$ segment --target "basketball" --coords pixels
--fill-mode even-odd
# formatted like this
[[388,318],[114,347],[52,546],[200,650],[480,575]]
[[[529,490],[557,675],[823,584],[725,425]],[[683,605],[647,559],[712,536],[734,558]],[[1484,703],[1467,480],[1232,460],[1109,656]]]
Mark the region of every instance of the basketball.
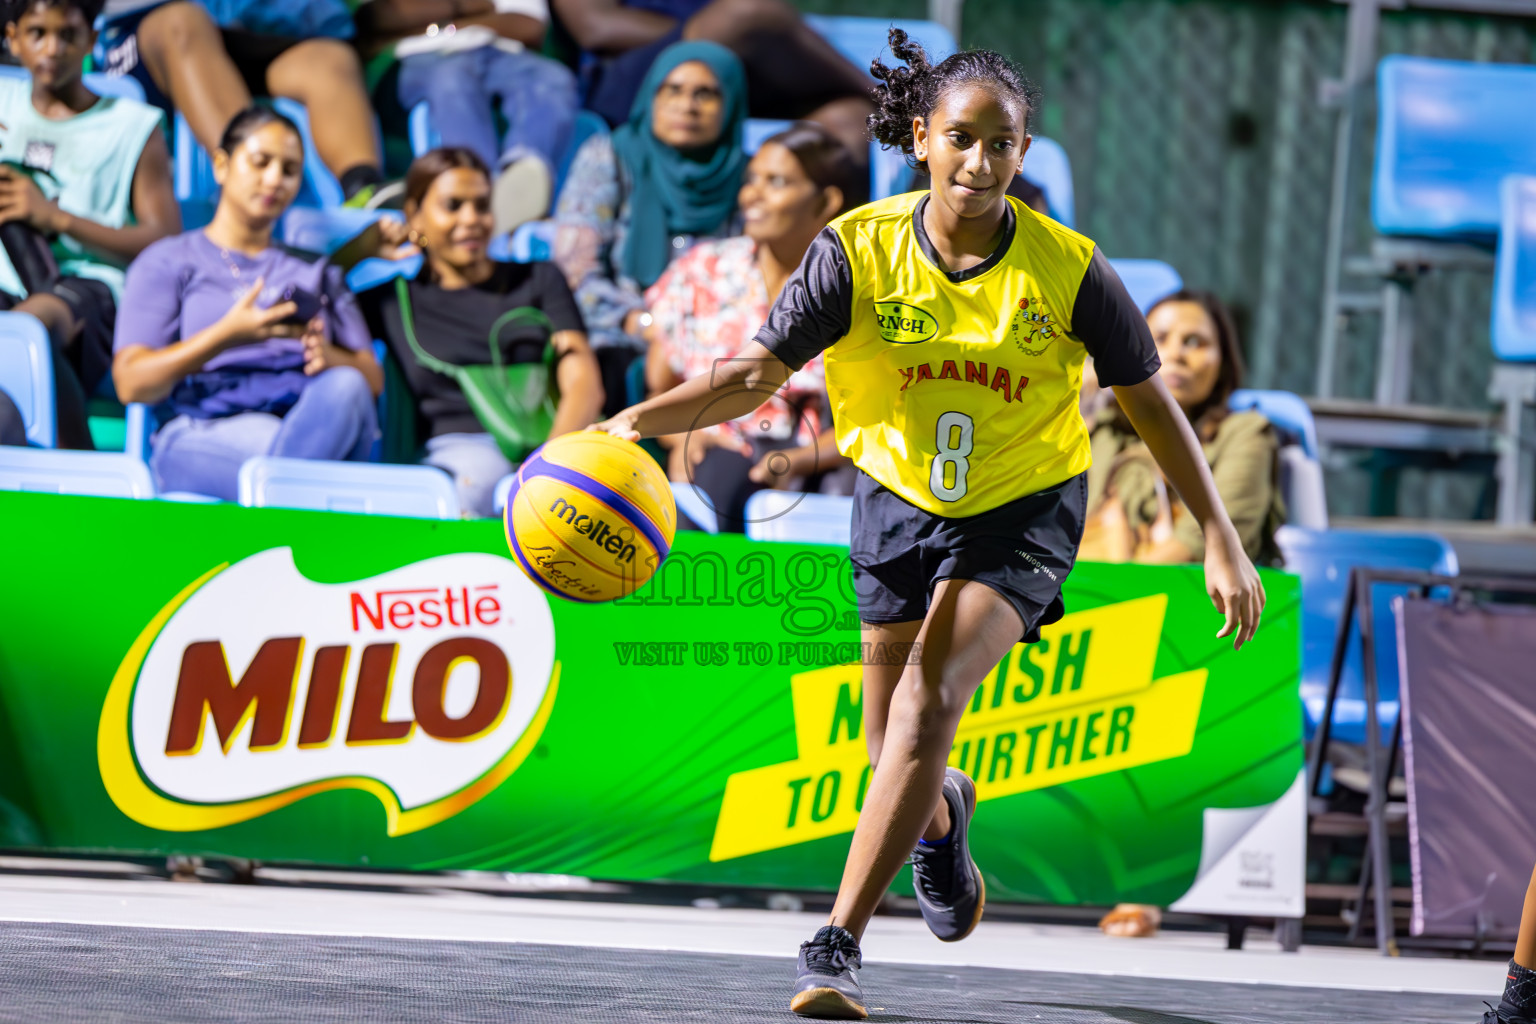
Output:
[[638,445],[595,429],[564,434],[537,448],[520,466],[502,515],[510,551],[525,573],[545,591],[569,600],[586,603],[606,602],[628,595],[648,581],[668,554],[676,528],[676,508],[668,479],[656,462]]

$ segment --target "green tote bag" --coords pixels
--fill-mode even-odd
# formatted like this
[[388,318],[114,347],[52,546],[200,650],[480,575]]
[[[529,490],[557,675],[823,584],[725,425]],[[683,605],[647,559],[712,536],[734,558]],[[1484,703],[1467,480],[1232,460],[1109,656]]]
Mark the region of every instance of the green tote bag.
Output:
[[553,370],[555,355],[552,343],[546,342],[542,361],[505,365],[498,341],[500,331],[508,325],[521,323],[537,325],[552,332],[552,323],[544,313],[532,307],[519,307],[502,314],[491,327],[488,339],[491,364],[460,366],[435,358],[421,347],[414,331],[414,320],[406,280],[398,277],[395,283],[406,340],[417,361],[427,369],[452,378],[459,385],[481,425],[490,433],[507,459],[517,464],[548,438],[556,414],[557,384]]

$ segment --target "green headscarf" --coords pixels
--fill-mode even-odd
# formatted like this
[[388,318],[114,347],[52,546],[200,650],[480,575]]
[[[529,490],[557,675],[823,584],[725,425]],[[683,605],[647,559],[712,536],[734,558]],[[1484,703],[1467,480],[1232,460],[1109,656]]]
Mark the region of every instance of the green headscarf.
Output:
[[[621,262],[625,275],[647,288],[663,273],[670,259],[671,238],[677,234],[697,235],[717,230],[733,212],[747,159],[740,140],[747,109],[745,74],[739,59],[727,48],[709,41],[691,41],[672,44],[657,56],[636,95],[628,121],[612,133],[613,148],[630,173],[634,185],[630,203],[630,226]],[[654,99],[667,76],[677,67],[693,60],[707,65],[718,80],[725,110],[719,140],[702,152],[688,155],[662,142],[653,135],[651,114]]]

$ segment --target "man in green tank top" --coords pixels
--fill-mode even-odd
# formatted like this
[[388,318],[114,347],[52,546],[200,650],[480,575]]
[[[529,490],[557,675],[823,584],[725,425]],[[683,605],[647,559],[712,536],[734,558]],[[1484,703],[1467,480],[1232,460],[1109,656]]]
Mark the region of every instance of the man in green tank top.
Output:
[[[85,415],[85,401],[109,375],[113,328],[126,265],[152,242],[180,231],[180,216],[172,185],[169,155],[158,110],[130,99],[97,96],[83,84],[83,62],[94,43],[93,24],[103,0],[9,0],[3,5],[7,43],[27,74],[0,77],[0,242],[0,308],[30,313],[43,322],[53,343],[60,447],[92,448]],[[15,343],[0,336],[0,345]]]

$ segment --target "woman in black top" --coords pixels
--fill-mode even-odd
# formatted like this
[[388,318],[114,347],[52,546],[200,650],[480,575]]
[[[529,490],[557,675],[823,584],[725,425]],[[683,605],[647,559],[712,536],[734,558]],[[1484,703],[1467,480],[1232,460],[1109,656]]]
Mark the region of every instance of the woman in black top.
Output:
[[[459,366],[490,364],[488,340],[497,319],[512,308],[535,307],[551,320],[554,334],[530,324],[509,325],[497,333],[505,363],[539,362],[547,342],[554,344],[559,401],[550,437],[586,427],[598,417],[604,397],[598,365],[588,344],[582,320],[563,274],[551,263],[503,263],[490,259],[487,250],[493,231],[490,172],[481,159],[467,148],[443,147],[424,154],[413,162],[406,177],[405,209],[411,242],[425,254],[421,272],[407,286],[415,331],[420,348],[438,360]],[[495,483],[515,468],[481,424],[455,379],[421,366],[406,339],[394,283],[365,292],[359,300],[374,335],[385,340],[403,368],[426,437],[424,461],[453,475],[465,511],[492,516]]]

